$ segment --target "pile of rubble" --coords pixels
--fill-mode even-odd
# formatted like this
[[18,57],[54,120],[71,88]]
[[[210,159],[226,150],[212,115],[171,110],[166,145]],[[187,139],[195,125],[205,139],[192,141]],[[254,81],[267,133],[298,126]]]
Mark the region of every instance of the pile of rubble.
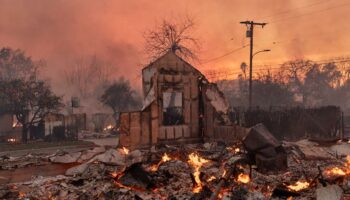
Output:
[[[17,158],[7,157],[0,158],[0,166],[9,173],[15,168],[47,163],[65,164],[69,163],[75,165],[65,171],[65,174],[49,177],[35,176],[30,180],[23,182],[10,183],[0,186],[0,199],[213,199],[341,199],[350,194],[350,160],[347,153],[350,149],[350,144],[342,143],[326,147],[317,144],[306,140],[293,143],[284,141],[279,147],[275,141],[269,145],[276,145],[273,149],[267,150],[270,146],[268,145],[258,149],[247,148],[250,143],[246,140],[241,143],[228,145],[218,142],[199,144],[190,144],[179,146],[159,145],[146,150],[138,150],[130,151],[126,148],[112,148],[98,147],[88,150],[74,153],[58,152],[52,155],[34,155]],[[280,159],[272,156],[281,154],[280,148],[286,156],[288,167],[283,169],[283,167],[270,170],[259,168],[259,163],[252,161],[251,155],[255,155],[255,161]],[[27,164],[17,165],[11,165],[11,163],[18,163],[22,161]]]

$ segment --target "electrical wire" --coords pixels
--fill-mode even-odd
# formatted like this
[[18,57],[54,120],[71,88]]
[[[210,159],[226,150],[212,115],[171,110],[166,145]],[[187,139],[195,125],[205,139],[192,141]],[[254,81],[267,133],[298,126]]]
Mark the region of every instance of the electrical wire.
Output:
[[332,7],[329,7],[325,9],[315,11],[294,16],[286,18],[279,19],[274,21],[269,22],[269,24],[277,23],[293,19],[295,19],[300,17],[304,17],[305,16],[314,14],[324,12],[338,8],[343,7],[350,5],[350,2],[342,4],[340,4],[336,5]]
[[324,1],[320,1],[309,4],[302,6],[294,8],[289,9],[282,11],[269,15],[261,17],[257,17],[262,20],[263,19],[270,18],[275,16],[287,14],[293,11],[306,8],[312,7],[325,3],[330,1],[327,0],[322,0]]
[[[216,79],[216,80],[229,77],[229,76],[238,75],[242,74],[242,71],[238,70],[231,70],[229,71],[215,72],[207,73],[206,77],[210,79]],[[314,62],[312,63],[322,65],[332,63],[336,64],[337,63],[343,63],[350,62],[350,58],[345,58],[347,59],[341,59],[331,60],[333,59],[326,60],[322,60]],[[280,70],[282,65],[284,65],[284,63],[280,63],[282,64],[274,64],[274,66],[281,66],[279,67],[266,67],[269,65],[264,65],[264,67],[262,68],[256,68],[257,66],[254,68],[254,73],[270,70],[270,71],[279,70]],[[344,68],[346,69],[350,69],[350,66],[346,67]]]
[[200,63],[202,64],[206,64],[211,62],[216,61],[227,56],[232,54],[245,48],[250,45],[243,45],[242,47],[232,50],[220,56],[206,60],[203,62]]

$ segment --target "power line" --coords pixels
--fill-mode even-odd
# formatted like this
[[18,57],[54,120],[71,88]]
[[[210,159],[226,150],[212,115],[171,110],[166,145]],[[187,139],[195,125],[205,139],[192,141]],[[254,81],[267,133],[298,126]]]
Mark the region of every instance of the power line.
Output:
[[[243,74],[241,73],[243,72],[237,69],[235,70],[225,71],[219,72],[215,72],[207,73],[206,77],[207,76],[210,79],[219,79],[230,76]],[[338,60],[338,58],[335,60],[330,59],[328,60],[321,60],[313,62],[311,63],[322,65],[332,63],[336,64],[337,63],[343,63],[350,62],[350,58],[343,59],[339,58]],[[255,73],[268,70],[272,71],[275,70],[279,70],[284,63],[280,64],[274,64],[275,67],[267,67],[267,65],[264,65],[264,68],[259,68],[255,69]],[[349,66],[344,69],[350,69],[350,66]],[[276,67],[276,66],[280,66],[280,67]]]
[[232,54],[233,53],[237,52],[238,51],[247,47],[249,45],[243,45],[242,47],[232,50],[220,56],[213,58],[207,60],[203,62],[200,63],[202,64],[206,64],[220,59]]
[[294,8],[289,9],[274,13],[274,14],[269,15],[261,17],[258,18],[261,19],[270,18],[275,16],[282,15],[286,14],[292,11],[302,9],[316,6],[322,4],[326,2],[330,2],[327,0],[322,0],[324,1],[320,1],[309,4],[302,6]]
[[[286,18],[279,19],[271,22],[272,23],[276,23],[292,19],[309,15],[330,10],[340,7],[346,6],[350,4],[350,3],[343,3],[345,4],[340,4],[335,6],[320,10],[303,14],[290,17]],[[292,11],[305,8],[312,7],[322,4],[329,1],[320,1],[311,4],[307,4],[307,5],[278,12],[274,14],[262,17],[263,18],[269,18],[273,16],[281,15]],[[205,61],[200,63],[201,64],[205,64],[219,60],[248,46],[246,45],[244,45],[244,46],[230,51],[220,56],[206,60]],[[273,44],[276,44],[280,42],[277,42]]]
[[347,6],[350,5],[350,2],[342,4],[338,4],[338,5],[331,7],[329,7],[325,9],[315,11],[294,16],[286,18],[284,18],[270,22],[270,24],[272,23],[276,23],[289,20],[292,19],[293,19],[305,16],[310,15],[317,13],[325,12],[327,11],[341,7]]

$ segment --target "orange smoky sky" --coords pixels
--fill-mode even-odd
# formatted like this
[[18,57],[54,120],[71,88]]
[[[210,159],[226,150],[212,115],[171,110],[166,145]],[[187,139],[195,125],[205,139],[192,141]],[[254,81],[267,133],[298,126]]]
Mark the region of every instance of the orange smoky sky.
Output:
[[164,19],[172,20],[190,15],[194,17],[196,24],[196,28],[193,34],[201,40],[200,61],[195,67],[204,72],[211,70],[239,70],[240,62],[248,62],[250,48],[246,47],[222,58],[226,53],[250,43],[245,36],[246,27],[238,22],[248,20],[253,20],[269,23],[264,28],[256,27],[254,33],[255,39],[254,51],[271,48],[271,52],[259,54],[253,60],[257,65],[279,63],[291,59],[302,58],[319,60],[337,56],[348,56],[350,45],[350,23],[346,20],[350,19],[350,0],[209,0],[99,0],[1,0],[0,5],[0,45],[23,49],[29,55],[36,59],[46,60],[47,66],[44,70],[44,74],[51,80],[55,88],[63,87],[64,77],[64,71],[72,67],[76,60],[94,55],[115,65],[112,72],[114,77],[125,76],[136,86],[140,86],[140,68],[149,62],[145,56],[143,34]]

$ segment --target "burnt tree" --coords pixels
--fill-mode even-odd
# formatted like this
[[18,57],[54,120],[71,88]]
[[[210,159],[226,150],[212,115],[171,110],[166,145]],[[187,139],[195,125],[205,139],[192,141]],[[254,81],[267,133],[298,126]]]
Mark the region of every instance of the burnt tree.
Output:
[[154,29],[147,31],[144,37],[145,39],[145,50],[148,55],[153,59],[157,58],[163,55],[168,51],[172,51],[181,57],[187,59],[197,60],[196,52],[200,47],[198,40],[193,35],[193,30],[195,26],[194,20],[190,18],[186,18],[186,19],[180,22],[172,22],[164,20],[161,24],[155,27]]
[[29,129],[40,122],[49,112],[56,111],[60,108],[61,103],[60,102],[61,98],[53,94],[49,86],[44,81],[38,80],[37,70],[40,65],[32,61],[30,57],[25,56],[24,52],[19,50],[13,50],[9,48],[4,48],[0,50],[0,101],[3,109],[5,106],[7,110],[12,112],[16,117],[18,121],[22,124],[22,139],[23,143],[26,143]]
[[110,107],[113,111],[113,115],[116,121],[117,126],[118,124],[118,116],[121,111],[127,111],[140,105],[141,104],[140,99],[135,91],[131,88],[130,83],[122,78],[112,84],[108,87],[106,89],[100,99],[101,102],[106,106]]
[[13,80],[11,81],[2,81],[0,84],[0,89],[1,99],[16,116],[17,120],[22,124],[22,142],[25,143],[27,142],[27,137],[29,128],[37,124],[49,113],[54,111],[58,111],[61,104],[60,102],[61,98],[53,94],[51,90],[45,82],[41,81],[33,80],[29,81],[19,80]]

